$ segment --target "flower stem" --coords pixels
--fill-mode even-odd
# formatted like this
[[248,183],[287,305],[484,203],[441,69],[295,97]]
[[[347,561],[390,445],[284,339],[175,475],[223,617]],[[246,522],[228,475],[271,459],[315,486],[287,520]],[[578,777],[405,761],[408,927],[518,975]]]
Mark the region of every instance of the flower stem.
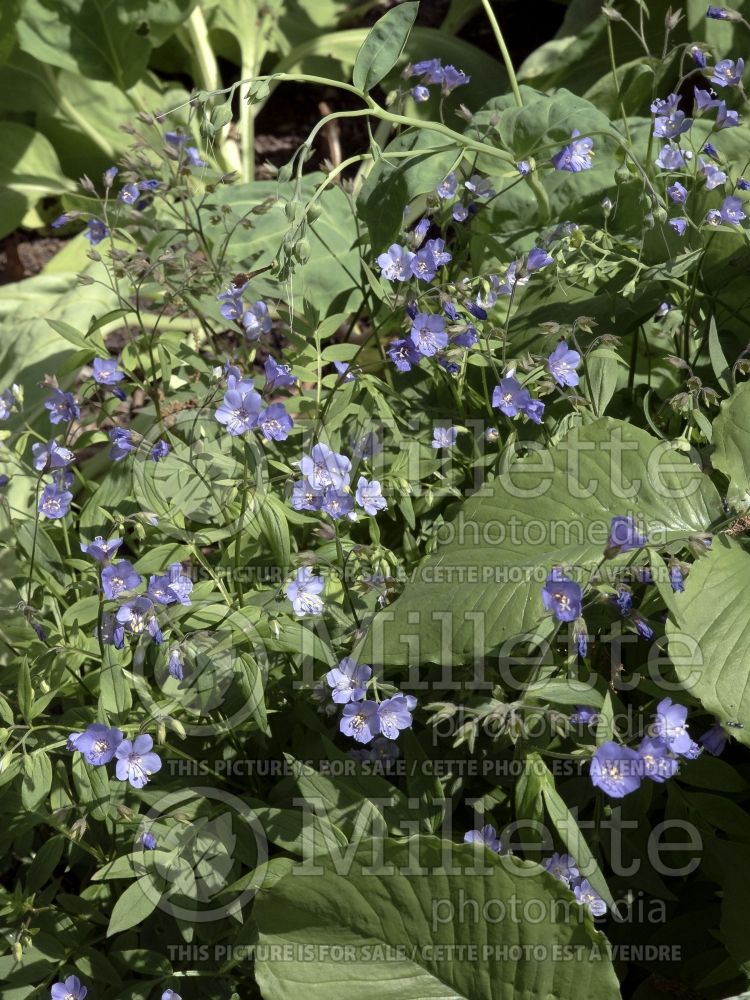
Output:
[[484,9],[493,31],[510,83],[514,98],[518,107],[523,108],[523,102],[513,64],[500,27],[490,4],[489,0],[481,0]]

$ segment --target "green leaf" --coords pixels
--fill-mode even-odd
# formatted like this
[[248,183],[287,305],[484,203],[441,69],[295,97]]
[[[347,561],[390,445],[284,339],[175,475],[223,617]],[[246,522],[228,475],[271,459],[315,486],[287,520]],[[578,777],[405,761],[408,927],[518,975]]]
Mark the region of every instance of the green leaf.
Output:
[[[260,934],[256,975],[264,1000],[296,1000],[302,992],[310,1000],[349,1000],[353,992],[365,990],[383,1000],[476,1000],[481,997],[496,1000],[549,1000],[551,996],[581,1000],[614,1000],[620,996],[617,979],[605,951],[605,942],[578,908],[569,891],[536,866],[430,837],[397,844],[391,841],[359,852],[350,868],[341,875],[329,864],[306,875],[299,867],[258,897],[254,911]],[[558,948],[581,949],[587,961],[555,961],[552,954]],[[538,916],[533,921],[509,918],[508,901],[513,899],[520,914],[528,904]],[[343,966],[330,946],[349,948],[352,959]],[[515,957],[536,948],[548,957],[530,961]],[[507,919],[484,919],[481,914],[498,914],[503,907]],[[304,961],[303,947],[313,953],[314,960]]]
[[743,744],[750,747],[750,688],[747,684],[747,665],[750,660],[750,621],[746,612],[748,583],[750,579],[750,555],[736,543],[723,539],[715,540],[711,551],[694,564],[686,580],[684,593],[676,595],[673,614],[667,625],[670,655],[681,684]]
[[62,194],[75,189],[74,185],[63,177],[61,168],[53,146],[44,135],[25,125],[15,122],[0,122],[3,139],[0,148],[0,238],[16,228],[27,212],[42,197],[53,194]]
[[417,568],[397,600],[376,616],[358,656],[362,662],[378,662],[388,665],[422,663],[456,664],[481,657],[526,633],[542,643],[557,626],[544,612],[540,593],[547,571],[560,564],[582,571],[601,561],[613,515],[631,513],[657,543],[676,542],[705,529],[722,514],[718,493],[703,472],[685,457],[637,427],[605,417],[570,431],[550,452],[538,445],[527,458],[514,462],[509,469],[464,503],[442,533],[447,541]]
[[387,12],[376,23],[370,31],[357,55],[352,77],[354,86],[365,92],[369,91],[382,80],[395,64],[402,52],[419,9],[419,2],[405,2]]
[[151,887],[148,893],[144,891],[140,879],[129,886],[116,902],[112,911],[107,931],[107,938],[138,925],[154,911],[158,900],[158,896],[148,877],[143,877]]
[[729,366],[724,355],[719,336],[715,318],[712,316],[709,322],[708,341],[709,354],[713,370],[719,385],[728,395],[731,391],[731,387],[729,379]]
[[46,752],[39,750],[26,757],[24,763],[24,774],[21,791],[21,796],[24,808],[32,813],[49,794],[52,781],[52,767],[50,759]]
[[720,413],[713,422],[713,438],[715,445],[711,458],[713,466],[725,474],[729,479],[728,500],[743,506],[750,504],[750,381],[739,385],[728,399],[723,402]]
[[111,646],[106,646],[102,668],[100,674],[100,690],[99,703],[100,711],[104,714],[117,716],[124,715],[132,705],[132,698],[129,684],[124,674],[121,654]]
[[110,796],[109,778],[106,766],[94,766],[87,763],[81,754],[74,754],[72,768],[73,779],[79,799],[94,819],[105,820],[109,812]]

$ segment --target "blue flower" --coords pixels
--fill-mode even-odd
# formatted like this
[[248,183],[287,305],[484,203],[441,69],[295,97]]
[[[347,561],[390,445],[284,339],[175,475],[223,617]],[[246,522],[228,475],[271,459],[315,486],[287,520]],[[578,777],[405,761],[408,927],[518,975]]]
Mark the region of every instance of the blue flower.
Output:
[[115,385],[124,379],[125,375],[119,369],[116,361],[111,358],[100,358],[98,357],[93,359],[92,366],[93,370],[92,375],[93,379],[100,385]]
[[445,427],[436,425],[433,429],[433,439],[431,443],[431,447],[436,450],[451,448],[456,443],[458,431],[457,428],[451,426]]
[[308,614],[313,615],[321,615],[324,610],[324,603],[319,595],[324,591],[325,583],[323,578],[315,575],[310,567],[304,566],[298,570],[293,580],[288,583],[285,591],[287,598],[291,601],[296,617],[302,617]]
[[119,461],[135,450],[136,445],[133,439],[133,431],[124,428],[116,427],[109,430],[109,437],[112,443],[112,446],[109,451],[109,458],[114,461]]
[[247,286],[247,282],[239,286],[231,285],[227,291],[222,292],[217,295],[217,300],[221,302],[220,313],[223,318],[232,321],[239,321],[242,317],[244,310],[244,304],[241,298],[242,294]]
[[612,518],[608,543],[608,549],[613,549],[620,553],[628,552],[644,547],[647,543],[647,538],[640,534],[635,520],[631,515],[625,516],[616,516]]
[[145,850],[155,850],[157,846],[157,840],[153,833],[149,831],[143,831],[138,839]]
[[60,519],[68,514],[73,497],[72,493],[58,483],[53,483],[46,486],[42,492],[38,505],[38,512],[49,519]]
[[471,78],[462,71],[457,69],[451,65],[444,66],[441,89],[444,95],[450,94],[453,90],[470,82]]
[[376,480],[369,481],[364,477],[360,475],[357,485],[355,496],[357,504],[363,508],[366,514],[370,516],[376,516],[379,511],[387,509],[387,501],[382,495],[382,490],[380,482]]
[[706,162],[701,159],[700,163],[702,171],[706,179],[706,188],[710,190],[714,189],[724,184],[727,179],[726,173],[714,165]]
[[496,829],[491,824],[487,824],[480,829],[468,831],[464,836],[464,843],[468,843],[481,844],[494,853],[501,853],[502,847],[500,839],[498,838]]
[[511,419],[522,412],[536,423],[540,422],[544,406],[543,402],[532,400],[529,391],[519,383],[513,375],[507,375],[494,389],[492,399],[492,406],[498,409]]
[[418,365],[421,360],[422,355],[417,351],[411,339],[399,339],[391,342],[387,352],[399,372],[407,372],[411,370],[413,366]]
[[312,447],[311,456],[304,456],[299,464],[300,471],[314,490],[322,490],[328,487],[332,487],[337,490],[342,490],[348,485],[351,472],[351,462],[346,456],[336,453],[325,443],[319,443]]
[[691,119],[686,119],[685,114],[677,108],[680,98],[678,94],[670,94],[667,99],[657,99],[651,106],[651,111],[657,115],[654,125],[653,135],[659,138],[672,139],[689,130],[693,123]]
[[117,166],[113,166],[104,171],[103,176],[103,186],[107,189],[111,188],[113,183],[119,172]]
[[262,301],[257,301],[249,306],[242,317],[242,322],[244,329],[246,338],[251,341],[257,340],[262,334],[266,334],[270,332],[272,328],[272,320],[267,305]]
[[186,159],[190,166],[195,167],[204,167],[208,165],[201,157],[200,152],[196,146],[186,146],[185,151]]
[[454,197],[457,190],[458,182],[455,173],[451,172],[444,179],[436,188],[436,192],[439,198],[444,199],[448,199]]
[[90,556],[100,563],[108,563],[111,558],[122,544],[122,538],[116,537],[106,542],[102,536],[96,536],[94,540],[88,543],[82,542],[80,544],[81,551]]
[[354,504],[354,499],[350,493],[333,487],[327,487],[323,490],[320,507],[321,511],[329,515],[332,519],[337,520],[350,515],[353,510]]
[[688,223],[687,219],[683,217],[679,217],[668,220],[667,224],[681,237],[685,234]]
[[348,383],[356,380],[357,376],[351,370],[350,364],[346,362],[334,361],[333,364],[340,378],[342,379],[343,383]]
[[728,196],[724,199],[720,211],[721,220],[729,224],[738,225],[746,218],[746,214],[742,211],[743,203],[741,199],[735,196]]
[[683,204],[686,202],[688,194],[687,189],[678,181],[676,181],[666,189],[671,200],[676,204]]
[[237,436],[247,432],[256,426],[263,403],[261,396],[252,388],[250,383],[245,380],[230,384],[236,384],[238,388],[230,388],[225,394],[222,402],[215,412],[216,420],[225,426],[230,436]]
[[277,363],[274,358],[269,356],[265,363],[266,388],[270,390],[276,388],[286,387],[294,385],[297,381],[297,377],[292,374],[289,366]]
[[591,706],[580,705],[576,705],[576,710],[570,715],[569,720],[571,724],[575,725],[590,724],[594,724],[598,721],[599,715],[597,709]]
[[124,632],[136,636],[140,636],[147,632],[157,644],[161,644],[163,639],[155,612],[153,601],[148,597],[140,595],[120,606],[115,615],[115,619],[117,623],[115,627],[124,638]]
[[421,103],[425,102],[429,100],[430,94],[429,88],[421,84],[419,84],[412,88],[410,91],[411,96],[416,102]]
[[131,563],[126,560],[121,560],[104,568],[101,575],[102,590],[105,598],[109,600],[115,600],[122,594],[139,586],[141,582],[141,577],[134,569]]
[[63,213],[54,219],[50,224],[52,229],[56,229],[61,228],[71,221],[72,216],[66,213]]
[[737,188],[744,191],[746,190],[750,190],[750,182],[743,178],[737,179]]
[[182,1000],[181,996],[171,989],[167,989],[162,993],[161,1000]]
[[572,882],[580,877],[580,872],[573,857],[568,854],[560,854],[555,852],[541,864],[543,868],[556,879],[566,885],[570,886]]
[[173,648],[170,652],[168,659],[168,671],[171,677],[179,681],[183,680],[184,676],[184,661],[181,652],[179,648]]
[[105,239],[109,234],[109,230],[105,224],[97,218],[90,219],[84,232],[85,238],[93,245],[97,245]]
[[316,511],[320,510],[322,502],[322,491],[314,489],[305,478],[303,480],[296,482],[293,486],[290,502],[292,508],[298,511],[305,510]]
[[686,721],[688,712],[687,708],[679,704],[673,704],[671,698],[667,697],[657,704],[655,720],[651,728],[651,734],[669,748],[673,753],[684,756],[692,754],[696,745],[689,735]]
[[694,97],[695,107],[698,113],[718,107],[720,102],[713,96],[713,92],[705,89],[694,87]]
[[397,743],[380,736],[376,736],[369,748],[354,748],[349,751],[349,756],[354,760],[360,762],[378,762],[382,765],[389,765],[400,757],[400,751]]
[[733,86],[738,85],[741,81],[744,70],[744,59],[738,58],[736,62],[729,59],[725,59],[718,62],[713,69],[710,81],[720,87]]
[[555,262],[554,259],[543,249],[535,246],[528,254],[524,268],[526,274],[533,273],[546,267]]
[[632,593],[627,589],[622,586],[612,598],[612,602],[614,603],[622,617],[627,617],[631,614],[633,602]]
[[47,444],[37,443],[32,444],[33,466],[38,471],[42,471],[48,468],[55,469],[66,468],[75,458],[74,453],[66,447],[58,445],[57,440],[51,440]]
[[343,710],[339,725],[340,732],[353,738],[359,743],[369,743],[380,731],[380,724],[378,711],[379,707],[376,702],[368,700],[348,703]]
[[95,723],[89,725],[82,734],[76,737],[74,749],[82,753],[86,761],[95,766],[106,765],[114,758],[116,751],[123,739],[123,734],[118,728],[112,728],[100,723]]
[[133,205],[139,200],[141,192],[137,183],[128,183],[119,191],[118,199],[124,204],[129,205]]
[[638,753],[643,763],[643,775],[658,783],[662,783],[675,774],[678,769],[678,762],[663,742],[647,735],[643,739],[638,749]]
[[128,781],[133,788],[141,789],[148,783],[150,776],[161,769],[162,763],[159,755],[152,751],[153,743],[152,737],[146,734],[141,734],[133,741],[123,740],[116,752],[117,761],[116,768],[116,775],[119,780]]
[[80,409],[76,402],[72,393],[66,392],[56,388],[52,390],[51,398],[45,401],[44,406],[49,412],[49,418],[51,423],[56,424],[66,421],[70,421],[80,419]]
[[690,54],[695,64],[701,68],[705,68],[707,64],[707,57],[705,52],[697,45],[693,45],[690,49]]
[[452,261],[452,255],[444,250],[444,239],[433,239],[427,241],[413,258],[410,264],[411,274],[420,280],[430,281],[435,278],[438,268]]
[[568,348],[567,344],[564,340],[559,342],[552,354],[547,358],[547,369],[559,385],[573,387],[579,384],[579,376],[575,370],[582,360],[579,353]]
[[377,261],[383,277],[390,281],[404,281],[411,277],[412,273],[411,268],[415,255],[411,250],[397,244],[392,244],[386,252],[378,256]]
[[682,169],[685,165],[685,156],[680,148],[669,143],[663,146],[655,162],[658,167],[667,170],[675,170]]
[[706,731],[703,735],[698,738],[698,742],[702,745],[707,752],[713,756],[718,756],[722,754],[727,744],[729,738],[727,733],[717,721],[713,726]]
[[399,732],[412,727],[412,710],[416,704],[416,698],[398,693],[378,704],[378,724],[380,734],[389,739],[396,740]]
[[455,222],[464,222],[467,218],[469,214],[468,208],[462,203],[457,203],[452,210],[452,217]]
[[736,110],[728,110],[724,101],[720,101],[718,105],[715,123],[717,129],[729,128],[739,126],[741,122],[741,118]]
[[722,20],[727,20],[732,19],[729,11],[725,8],[718,7],[713,5],[709,5],[706,12],[706,17],[711,19]]
[[594,891],[587,879],[583,879],[573,887],[573,892],[577,901],[588,909],[592,916],[597,917],[605,915],[607,910],[607,906],[603,899]]
[[366,664],[358,665],[352,658],[348,657],[341,660],[338,666],[326,673],[326,680],[332,692],[332,701],[337,704],[346,704],[360,701],[365,697],[368,680],[372,677],[372,668]]
[[77,976],[73,975],[63,981],[53,984],[50,992],[51,1000],[84,1000],[88,992],[87,987],[83,986]]
[[161,604],[168,605],[178,602],[187,607],[191,604],[190,596],[193,588],[193,580],[183,572],[181,562],[170,563],[167,575],[157,576],[151,576],[147,590],[149,597]]
[[684,592],[684,575],[683,570],[680,564],[676,562],[670,565],[669,574],[670,584],[674,592]]
[[293,421],[287,412],[282,402],[272,403],[258,418],[257,426],[263,436],[269,440],[282,441],[287,439],[294,426]]
[[526,176],[532,172],[532,168],[529,162],[525,160],[516,163],[516,169],[521,176]]
[[166,458],[170,451],[170,447],[167,441],[163,439],[159,439],[150,450],[149,455],[150,460],[157,462]]
[[644,766],[641,757],[636,751],[609,740],[597,748],[591,762],[590,777],[593,785],[601,789],[612,798],[621,798],[636,790],[640,785],[642,779]]
[[583,591],[580,585],[566,576],[560,568],[556,567],[550,571],[541,593],[542,601],[546,611],[550,612],[560,621],[573,622],[581,615]]
[[593,166],[592,160],[593,152],[593,140],[589,138],[578,138],[581,132],[575,128],[571,134],[573,141],[552,157],[552,162],[555,169],[572,172],[579,172],[589,169]]

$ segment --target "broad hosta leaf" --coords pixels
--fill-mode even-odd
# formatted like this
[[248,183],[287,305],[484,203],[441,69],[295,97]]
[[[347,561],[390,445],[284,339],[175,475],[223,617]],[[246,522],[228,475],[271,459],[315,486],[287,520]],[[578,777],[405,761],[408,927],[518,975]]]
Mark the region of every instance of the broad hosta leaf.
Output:
[[741,503],[746,506],[750,501],[750,382],[739,385],[729,399],[722,404],[721,412],[713,424],[713,437],[715,448],[711,458],[712,464],[730,479],[728,495],[731,501]]
[[366,92],[372,89],[392,68],[401,54],[420,6],[415,2],[406,2],[384,14],[369,32],[357,56],[353,72],[353,80],[354,86]]
[[42,197],[51,194],[62,194],[75,189],[75,185],[62,177],[58,158],[50,142],[40,133],[25,125],[8,121],[0,123],[3,139],[0,149],[0,200],[3,206],[0,210],[0,237],[14,230],[30,207]]
[[671,655],[679,678],[687,690],[724,724],[740,723],[741,727],[729,727],[733,737],[750,746],[750,691],[747,680],[750,657],[750,622],[747,615],[747,591],[750,580],[750,555],[736,543],[723,540],[714,543],[711,553],[696,562],[686,580],[684,593],[675,596],[674,615],[667,625]]
[[[307,876],[298,868],[259,896],[254,912],[261,936],[256,975],[265,1000],[296,1000],[302,992],[311,1000],[347,1000],[362,989],[382,1000],[479,1000],[547,1000],[551,997],[575,997],[579,1000],[612,1000],[620,996],[616,976],[604,950],[606,943],[573,901],[569,891],[533,865],[431,838],[399,844],[385,841],[384,867],[370,849],[358,855],[349,871],[340,875],[328,864]],[[522,914],[526,905],[536,913],[535,919],[482,919],[512,905]],[[568,948],[586,955],[586,961],[554,961],[555,950]],[[293,952],[306,947],[314,960],[288,959],[287,948]],[[342,963],[334,949],[347,948],[352,959]],[[541,957],[523,961],[524,947]]]
[[609,418],[603,418],[573,430],[550,452],[541,451],[517,463],[463,505],[448,529],[452,537],[418,568],[395,603],[376,617],[359,659],[387,664],[468,662],[527,632],[543,638],[551,633],[554,623],[544,615],[540,588],[551,566],[591,567],[602,558],[612,516],[630,514],[638,519],[657,542],[677,541],[705,529],[722,514],[717,490],[693,463],[641,429]]

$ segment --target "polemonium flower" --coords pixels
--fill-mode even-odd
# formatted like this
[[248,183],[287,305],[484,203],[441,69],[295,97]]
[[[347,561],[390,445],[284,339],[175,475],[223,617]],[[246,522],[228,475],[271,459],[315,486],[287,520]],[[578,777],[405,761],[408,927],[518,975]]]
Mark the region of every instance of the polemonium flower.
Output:
[[575,370],[582,360],[579,353],[568,348],[567,344],[564,340],[559,342],[552,354],[547,359],[547,369],[559,385],[573,387],[579,384],[579,376]]
[[416,255],[410,250],[397,244],[392,244],[386,252],[378,256],[377,261],[383,277],[390,281],[406,281],[412,276],[411,265]]
[[105,542],[103,536],[96,536],[94,540],[88,543],[82,542],[80,546],[82,552],[90,556],[100,563],[108,563],[111,558],[122,544],[122,539],[117,537]]
[[741,124],[741,119],[737,110],[728,110],[725,102],[721,100],[718,104],[715,125],[717,129],[736,127]]
[[152,737],[146,734],[141,734],[133,741],[123,740],[116,752],[117,761],[116,768],[116,775],[119,780],[128,781],[133,788],[140,789],[146,785],[152,775],[161,769],[162,763],[159,755],[152,751],[153,743]]
[[361,476],[358,480],[355,496],[357,504],[362,507],[369,516],[375,516],[379,511],[387,509],[387,502],[385,498],[382,494],[382,488],[380,482],[376,480],[368,481],[365,477]]
[[283,403],[279,402],[271,405],[258,417],[257,426],[264,438],[271,440],[282,441],[287,439],[294,426],[293,421],[287,412]]
[[162,993],[161,1000],[182,1000],[181,996],[171,989],[167,989]]
[[673,776],[678,770],[678,761],[670,752],[667,746],[660,740],[645,736],[641,742],[638,751],[644,766],[644,776],[658,783],[662,783]]
[[555,878],[560,881],[569,886],[576,879],[580,877],[580,872],[573,857],[568,854],[560,854],[555,852],[542,863],[542,867]]
[[597,894],[586,879],[582,879],[578,884],[573,887],[573,891],[576,899],[580,904],[588,909],[592,916],[597,917],[604,916],[607,911],[607,906],[602,897]]
[[424,245],[416,254],[410,264],[411,272],[417,279],[424,281],[430,281],[434,279],[439,268],[452,260],[452,255],[444,250],[444,240],[438,238],[427,241]]
[[367,682],[372,676],[372,668],[367,664],[358,665],[352,658],[348,657],[341,660],[338,666],[326,673],[326,680],[331,690],[331,698],[335,704],[344,704],[360,701],[366,696]]
[[179,681],[183,680],[184,676],[184,659],[178,647],[171,650],[168,659],[168,671],[171,677]]
[[351,369],[351,365],[347,362],[335,361],[333,363],[337,373],[344,383],[348,383],[356,380],[358,378]]
[[139,837],[139,841],[145,850],[155,850],[157,846],[157,840],[153,833],[149,831],[143,831]]
[[547,611],[552,613],[559,621],[575,621],[581,614],[583,592],[579,584],[566,576],[560,568],[553,568],[550,572],[541,593],[543,605]]
[[669,574],[670,584],[674,592],[684,592],[684,573],[682,567],[677,563],[673,563],[669,569]]
[[49,411],[49,418],[51,423],[55,424],[72,421],[80,418],[80,409],[71,393],[63,391],[59,389],[53,389],[50,399],[46,400],[44,404],[45,408]]
[[723,20],[728,20],[732,19],[731,13],[725,8],[709,5],[706,12],[706,17],[710,19]]
[[628,552],[641,548],[647,544],[647,538],[639,532],[637,523],[631,515],[623,516],[618,515],[611,519],[609,539],[607,548],[620,553]]
[[424,85],[420,84],[413,87],[410,91],[412,98],[419,103],[423,103],[429,100],[430,94],[429,88]]
[[58,444],[56,440],[52,440],[45,444],[39,443],[32,444],[33,466],[38,471],[42,471],[48,468],[53,469],[66,468],[75,458],[74,453],[69,449]]
[[114,758],[116,751],[123,739],[123,734],[118,728],[112,728],[100,723],[95,723],[89,725],[83,733],[77,737],[75,744],[75,750],[81,752],[87,762],[95,766],[106,765]]
[[700,163],[702,171],[705,177],[705,182],[707,190],[712,190],[724,184],[727,179],[726,173],[714,165],[706,162],[701,159]]
[[552,162],[555,169],[572,172],[579,172],[589,169],[593,166],[592,160],[593,154],[593,140],[587,137],[579,138],[580,130],[574,129],[571,134],[573,141],[552,157]]
[[740,83],[744,72],[744,59],[738,58],[736,62],[730,59],[725,59],[717,62],[713,69],[710,81],[720,87],[735,86]]
[[493,391],[492,406],[498,409],[507,416],[511,418],[516,416],[526,408],[531,398],[528,390],[522,386],[514,376],[510,375],[502,379]]
[[334,520],[349,516],[352,512],[354,507],[354,499],[351,493],[340,490],[334,487],[326,487],[323,491],[321,500],[320,509]]
[[663,743],[674,753],[680,755],[691,752],[694,744],[688,732],[687,721],[688,710],[685,706],[673,703],[671,698],[667,697],[657,704],[655,720],[651,728],[652,735]]
[[112,445],[108,452],[109,458],[113,461],[119,461],[135,450],[136,446],[133,436],[133,432],[125,428],[116,427],[109,430],[109,437]]
[[454,197],[456,193],[458,185],[458,181],[455,173],[449,173],[444,179],[436,188],[436,192],[439,198],[444,199],[448,199]]
[[263,403],[261,396],[254,389],[248,388],[245,382],[243,388],[230,388],[225,394],[222,402],[215,412],[216,420],[225,426],[230,436],[238,436],[247,432],[256,426]]
[[353,738],[359,743],[367,743],[380,733],[380,723],[378,711],[379,706],[376,702],[368,700],[348,703],[343,710],[339,725],[340,732]]
[[705,52],[697,45],[692,45],[689,51],[694,63],[701,68],[705,68],[707,64],[707,57]]
[[360,762],[377,762],[383,765],[388,765],[400,758],[400,751],[397,743],[380,736],[376,736],[373,740],[371,746],[367,748],[356,748],[349,751],[349,756],[354,760]]
[[722,220],[720,211],[717,209],[711,209],[706,213],[705,220],[706,224],[715,227],[721,225]]
[[707,752],[713,756],[718,756],[722,754],[728,742],[729,736],[718,722],[698,738],[698,742],[702,745]]
[[66,213],[64,213],[54,219],[50,224],[51,228],[56,229],[61,228],[71,221],[71,219],[74,217]]
[[266,388],[271,389],[292,386],[297,382],[297,377],[292,374],[289,366],[277,363],[274,358],[268,357],[265,363]]
[[124,204],[129,205],[133,205],[139,200],[141,192],[137,183],[128,183],[123,186],[118,195],[118,200]]
[[97,245],[105,239],[109,234],[109,229],[102,221],[97,218],[93,218],[88,222],[83,236],[93,245]]
[[735,196],[727,196],[723,202],[720,210],[721,220],[729,224],[737,225],[748,216],[742,211],[743,203],[741,199]]
[[694,87],[694,101],[696,110],[700,115],[705,111],[718,107],[720,102],[715,96],[714,92],[702,88]]
[[101,575],[102,589],[105,598],[109,600],[117,599],[122,594],[139,586],[141,582],[141,577],[134,569],[131,563],[126,560],[121,560],[104,568]]
[[575,712],[572,713],[569,718],[570,723],[576,725],[597,723],[599,714],[596,708],[589,706],[581,705],[577,705]]
[[485,201],[494,196],[495,192],[491,180],[474,173],[464,184],[465,188],[478,200]]
[[431,447],[437,450],[450,448],[456,443],[458,431],[456,427],[433,427],[433,439],[431,443]]
[[385,738],[396,740],[399,732],[412,727],[412,716],[411,711],[417,700],[399,693],[379,703],[378,707],[379,731]]
[[162,635],[155,612],[153,601],[148,596],[138,596],[120,606],[115,614],[116,627],[131,635],[138,636],[148,633],[158,645],[162,643]]
[[399,372],[407,372],[420,363],[422,356],[415,346],[411,339],[399,339],[391,342],[387,352]]
[[172,563],[166,575],[151,575],[147,590],[148,596],[159,604],[168,605],[178,602],[186,606],[191,605],[190,596],[193,586],[191,578],[182,572],[182,567],[180,563]]
[[185,149],[185,156],[188,163],[191,167],[204,167],[208,165],[202,158],[199,149],[194,146],[187,146]]
[[71,492],[57,483],[53,483],[46,486],[42,492],[38,504],[38,512],[49,519],[60,519],[68,514],[73,497]]
[[677,109],[677,105],[680,99],[678,95],[672,94],[664,101],[654,102],[651,107],[652,112],[657,113],[654,125],[653,135],[658,138],[672,139],[689,130],[693,123],[691,119],[686,119],[685,113]]
[[407,78],[410,76],[417,77],[423,77],[427,83],[435,84],[442,82],[443,71],[441,59],[437,58],[427,59],[416,63],[407,65],[403,71],[403,76]]
[[683,217],[679,217],[668,220],[667,223],[680,237],[684,236],[689,221]]
[[441,85],[441,90],[444,95],[450,94],[453,90],[470,82],[471,77],[451,65],[446,65],[443,70],[443,79]]
[[686,202],[688,194],[687,190],[678,180],[667,188],[667,192],[671,200],[676,204],[683,204]]
[[675,170],[682,169],[685,165],[685,156],[680,148],[669,143],[663,146],[655,162],[656,165],[662,169],[669,170]]
[[302,617],[308,614],[313,615],[321,615],[324,610],[324,603],[319,595],[324,591],[325,583],[323,578],[315,575],[310,567],[305,566],[300,568],[297,572],[294,579],[288,583],[285,591],[287,598],[291,601],[296,617]]
[[257,340],[262,334],[266,334],[270,332],[272,328],[272,320],[267,305],[262,301],[257,301],[251,304],[242,316],[242,322],[244,329],[246,338],[251,341]]
[[527,176],[532,172],[532,168],[530,162],[525,160],[523,160],[516,163],[516,169],[521,176]]
[[50,989],[51,1000],[84,1000],[88,992],[87,987],[83,986],[77,976],[73,975],[68,977],[62,982],[55,983]]
[[166,440],[160,438],[151,448],[149,452],[149,457],[151,461],[158,462],[167,457],[170,452],[170,446]]
[[244,290],[247,286],[247,282],[239,286],[231,285],[227,291],[222,292],[217,295],[217,300],[221,302],[220,313],[226,319],[232,321],[239,321],[242,317],[244,310],[244,304],[241,297]]
[[502,849],[501,842],[497,835],[496,829],[491,824],[487,824],[480,829],[468,831],[464,836],[464,843],[468,843],[481,844],[491,851],[499,854]]
[[306,479],[296,482],[293,486],[290,501],[292,508],[298,511],[305,510],[315,511],[320,510],[322,502],[322,491],[313,488]]
[[526,259],[524,269],[526,273],[533,273],[546,267],[555,262],[554,259],[543,249],[535,246],[529,253]]
[[93,379],[99,384],[104,385],[115,385],[125,378],[124,373],[119,370],[116,360],[109,358],[100,358],[98,357],[93,360],[92,365],[93,370],[92,375]]
[[351,461],[345,456],[335,452],[327,445],[321,442],[312,447],[310,456],[304,456],[299,464],[300,471],[313,489],[320,490],[330,487],[341,490],[348,485],[351,472]]
[[591,762],[590,773],[592,784],[614,798],[621,798],[637,789],[641,783],[644,765],[639,754],[630,748],[608,741],[597,748]]
[[737,181],[737,188],[744,191],[750,190],[750,181],[740,177]]
[[452,210],[452,217],[455,222],[464,222],[468,218],[469,210],[463,203],[457,203]]
[[541,424],[543,416],[545,405],[541,400],[530,398],[524,407],[523,412],[531,421],[537,424]]

